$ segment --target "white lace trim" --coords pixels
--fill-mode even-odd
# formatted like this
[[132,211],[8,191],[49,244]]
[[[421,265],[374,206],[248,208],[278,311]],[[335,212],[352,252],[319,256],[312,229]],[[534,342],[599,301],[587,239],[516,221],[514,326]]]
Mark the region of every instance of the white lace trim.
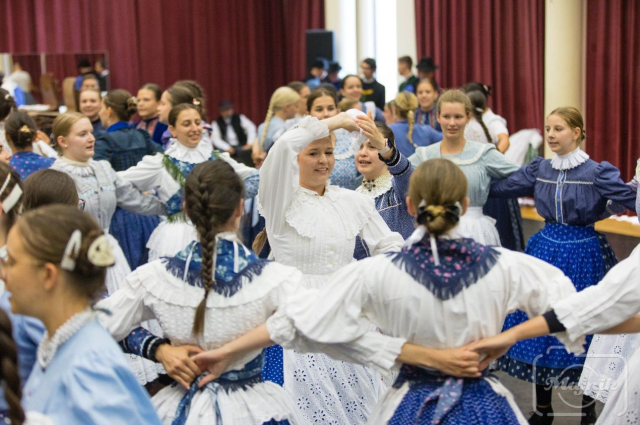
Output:
[[311,132],[313,136],[313,140],[317,140],[323,138],[328,137],[330,133],[327,125],[323,122],[314,117],[310,116],[305,116],[300,122],[296,124],[293,128],[302,128],[307,130]]
[[[369,220],[373,214],[377,214],[373,201],[360,194],[356,194],[352,191],[333,186],[329,186],[325,192],[325,198],[329,198],[335,210],[335,218],[343,224],[347,238],[354,238]],[[310,238],[315,238],[319,231],[318,227],[322,222],[318,217],[322,208],[321,204],[322,198],[317,193],[301,187],[297,195],[285,213],[285,218],[288,224],[296,230],[299,235]]]
[[50,363],[54,357],[59,347],[69,339],[84,326],[93,320],[95,316],[95,312],[88,308],[81,312],[77,313],[70,318],[61,326],[57,329],[54,335],[50,338],[47,330],[45,330],[43,337],[38,347],[37,354],[38,362],[42,368],[46,368]]
[[382,175],[373,180],[373,186],[371,189],[367,188],[367,181],[363,179],[363,183],[360,187],[356,188],[356,192],[361,193],[365,195],[374,199],[388,192],[393,186],[393,177],[388,171]]
[[[204,288],[192,286],[168,272],[161,261],[155,261],[137,269],[134,273],[127,278],[131,286],[135,287],[139,284],[150,294],[166,304],[186,307],[197,308],[204,296]],[[272,290],[298,273],[297,269],[276,263],[266,265],[261,275],[252,279],[259,279],[259,283],[253,282],[248,277],[243,277],[243,287],[233,296],[227,297],[218,294],[213,291],[209,293],[207,300],[207,308],[220,308],[238,306],[261,299]]]
[[[479,150],[474,157],[465,160],[457,158],[451,157],[454,155],[458,155],[460,154],[446,155],[440,155],[444,158],[448,159],[454,163],[459,166],[464,165],[470,165],[480,160],[486,150],[494,146],[489,144],[481,144],[477,142],[473,142],[481,145]],[[462,152],[464,152],[464,148]]]
[[200,141],[196,147],[190,148],[185,146],[172,137],[170,147],[166,150],[165,154],[180,161],[198,164],[206,161],[210,159],[212,152],[210,145],[204,141]]
[[553,169],[561,171],[565,170],[569,170],[577,167],[583,164],[590,158],[588,154],[579,148],[574,149],[576,150],[564,155],[555,155],[551,160],[551,165]]
[[57,169],[66,173],[82,177],[92,176],[96,174],[93,166],[97,162],[92,159],[85,163],[70,160],[64,157],[60,157],[54,162],[54,166],[51,168]]

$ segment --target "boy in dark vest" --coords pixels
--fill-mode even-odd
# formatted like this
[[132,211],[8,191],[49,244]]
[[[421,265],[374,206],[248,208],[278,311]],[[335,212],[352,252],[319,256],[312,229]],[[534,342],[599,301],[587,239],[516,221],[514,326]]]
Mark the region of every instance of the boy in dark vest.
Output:
[[212,143],[218,150],[229,153],[235,159],[248,165],[252,165],[251,158],[251,146],[256,136],[256,125],[243,115],[235,113],[231,102],[226,100],[219,103],[219,109],[220,115],[213,126]]

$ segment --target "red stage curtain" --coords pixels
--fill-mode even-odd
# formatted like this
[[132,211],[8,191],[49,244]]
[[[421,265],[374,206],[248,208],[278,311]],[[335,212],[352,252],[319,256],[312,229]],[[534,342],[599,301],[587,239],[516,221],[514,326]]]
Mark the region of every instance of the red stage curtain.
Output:
[[586,95],[586,111],[585,115],[587,135],[586,148],[591,157],[597,161],[609,161],[620,169],[623,180],[630,180],[635,173],[636,161],[640,156],[640,127],[638,123],[640,114],[640,2],[633,0],[611,0],[604,2],[597,0],[589,0],[587,4]]
[[543,128],[544,36],[544,0],[486,0],[480,1],[458,0],[415,0],[418,57],[431,56],[440,67],[436,72],[436,79],[443,88],[459,87],[468,82],[477,81],[492,86],[493,94],[489,99],[492,109],[507,120],[510,133],[526,128]]
[[[186,0],[179,2],[164,0],[118,0],[102,1],[80,0],[8,0],[0,3],[0,25],[6,29],[0,32],[0,51],[15,53],[45,52],[49,54],[108,51],[111,87],[127,89],[134,94],[143,83],[154,82],[165,88],[179,79],[194,79],[204,86],[208,99],[208,114],[210,119],[217,115],[217,103],[225,98],[234,101],[237,110],[258,123],[263,120],[272,90],[304,74],[304,30],[324,27],[324,0],[243,0]],[[54,72],[59,80],[76,74],[75,64],[70,59],[52,57],[48,70]]]

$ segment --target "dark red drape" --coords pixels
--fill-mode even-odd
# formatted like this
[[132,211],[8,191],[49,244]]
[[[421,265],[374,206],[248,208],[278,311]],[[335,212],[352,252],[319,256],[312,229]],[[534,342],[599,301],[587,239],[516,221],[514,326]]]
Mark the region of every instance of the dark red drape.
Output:
[[238,110],[260,123],[264,117],[271,93],[276,88],[304,74],[304,31],[308,29],[324,27],[324,0],[215,0],[183,0],[179,2],[164,0],[7,0],[0,3],[0,25],[5,28],[0,34],[0,51],[15,53],[47,53],[47,67],[59,80],[76,74],[75,64],[79,56],[60,57],[53,54],[108,51],[111,88],[124,88],[134,93],[145,82],[154,82],[166,87],[179,79],[195,79],[204,86],[207,95],[209,119],[217,115],[216,104],[223,99],[233,100]]
[[633,0],[611,0],[604,2],[597,0],[589,0],[587,4],[586,94],[586,109],[587,151],[595,161],[609,161],[620,169],[622,178],[628,180],[635,174],[636,161],[640,156],[640,127],[638,123],[640,115],[640,2]]
[[480,1],[458,0],[415,0],[418,57],[431,56],[440,67],[436,72],[436,79],[443,88],[459,87],[468,82],[477,81],[493,87],[493,94],[489,100],[493,110],[507,120],[510,132],[526,128],[543,128],[544,60],[544,0],[486,0]]

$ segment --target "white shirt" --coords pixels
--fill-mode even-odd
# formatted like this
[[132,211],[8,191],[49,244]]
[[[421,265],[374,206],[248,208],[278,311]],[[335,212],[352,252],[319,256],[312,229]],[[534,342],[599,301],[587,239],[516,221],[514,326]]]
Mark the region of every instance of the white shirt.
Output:
[[[226,142],[222,137],[218,123],[215,120],[212,124],[213,131],[212,136],[212,144],[218,149],[222,151],[226,151],[231,147],[235,147],[239,146],[238,136],[236,134],[231,124],[231,118],[225,120],[226,125],[227,123]],[[247,137],[247,144],[251,145],[256,137],[256,128],[255,124],[242,114],[240,114],[240,125],[244,131]]]
[[23,70],[19,70],[21,71],[16,71],[10,74],[8,78],[10,79],[22,88],[22,90],[26,93],[30,92],[30,86],[32,81],[29,73]]

